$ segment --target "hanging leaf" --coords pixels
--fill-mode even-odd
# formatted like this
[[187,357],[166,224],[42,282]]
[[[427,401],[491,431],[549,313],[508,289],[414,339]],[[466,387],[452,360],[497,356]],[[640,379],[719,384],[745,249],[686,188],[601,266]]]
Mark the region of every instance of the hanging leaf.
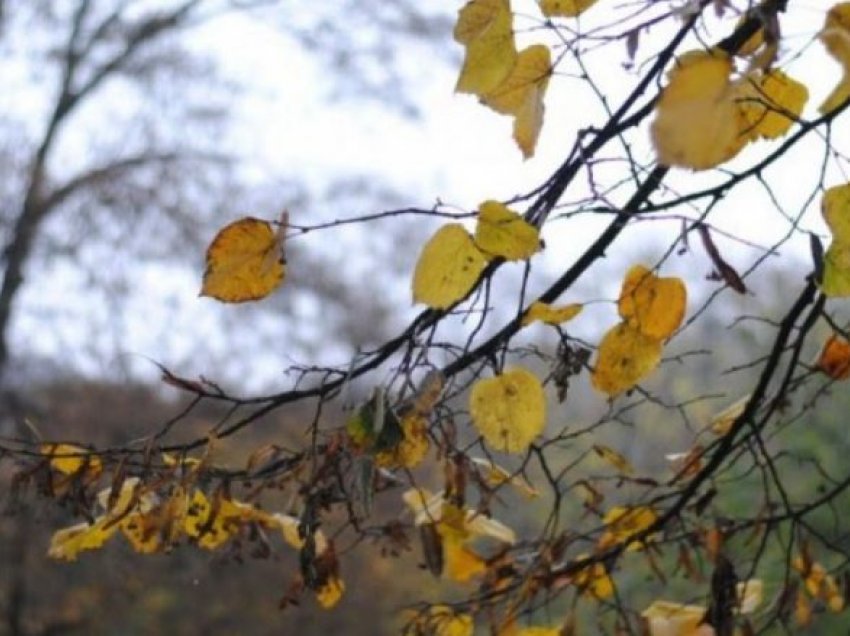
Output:
[[775,139],[787,133],[801,113],[808,99],[808,91],[806,87],[778,69],[773,69],[767,72],[756,71],[749,74],[736,84],[735,98],[743,117],[749,139]]
[[652,138],[659,160],[662,164],[702,170],[714,167],[734,157],[746,145],[747,137],[740,132],[745,128],[741,121],[741,114],[734,101],[729,78],[733,68],[732,59],[720,50],[704,51],[689,51],[676,59],[676,67],[669,73],[669,83],[662,92],[656,107],[656,117],[651,127]]
[[546,401],[542,385],[535,375],[525,369],[517,367],[506,371],[498,376],[479,380],[474,384],[470,396],[470,411],[473,424],[489,445],[494,449],[507,452],[524,452],[535,438],[542,432],[545,426]]
[[707,611],[704,606],[688,605],[661,600],[656,600],[641,613],[647,624],[650,636],[688,636],[695,635],[698,626],[702,623]]
[[850,344],[848,341],[836,334],[832,334],[825,343],[821,351],[816,365],[818,369],[834,380],[844,380],[850,377]]
[[663,348],[660,340],[647,336],[623,322],[608,331],[599,345],[598,355],[591,379],[594,387],[612,397],[633,387],[656,368],[660,362]]
[[[607,547],[619,543],[625,543],[638,534],[646,530],[654,524],[657,519],[657,515],[652,508],[645,506],[614,506],[606,514],[603,519],[606,529],[605,533],[600,537],[599,547]],[[631,551],[643,549],[646,543],[654,539],[653,535],[628,544],[627,550]]]
[[718,435],[724,435],[728,433],[736,420],[742,415],[752,395],[747,394],[736,401],[715,415],[712,419],[710,425],[712,432]]
[[271,224],[262,220],[248,217],[234,222],[221,229],[208,248],[206,256],[206,268],[200,295],[211,297],[223,302],[236,303],[258,300],[267,296],[282,283],[285,275],[285,269],[281,236],[273,230]]
[[474,237],[477,247],[483,252],[495,257],[502,257],[509,261],[525,260],[529,258],[540,249],[539,230],[528,223],[521,215],[508,209],[504,204],[489,199],[480,205],[478,219]]
[[48,556],[55,559],[70,561],[75,561],[81,551],[100,549],[118,529],[117,525],[111,523],[110,519],[106,517],[99,517],[93,524],[83,523],[59,530],[53,534],[48,551]]
[[448,224],[439,229],[424,246],[416,265],[412,286],[414,302],[420,302],[434,309],[445,309],[464,298],[472,289],[486,265],[487,259],[478,248],[469,234],[460,224]]
[[85,469],[86,479],[94,479],[100,475],[103,467],[100,458],[91,454],[91,450],[69,444],[43,444],[40,448],[41,454],[50,458],[50,467],[64,475],[74,475]]
[[539,0],[541,10],[544,16],[549,17],[577,17],[597,2],[597,0]]
[[534,155],[537,141],[543,124],[545,107],[543,102],[552,71],[550,51],[546,45],[531,45],[521,51],[510,73],[503,82],[483,96],[483,103],[500,113],[514,116],[513,136],[526,159]]
[[635,473],[634,469],[625,457],[618,452],[606,446],[599,444],[594,444],[592,447],[594,451],[599,457],[612,466],[620,473],[624,475],[630,475]]
[[842,66],[843,76],[831,93],[819,108],[820,114],[827,114],[839,107],[850,97],[850,3],[845,2],[834,5],[827,13],[824,25],[818,37],[832,57]]
[[466,51],[462,70],[455,91],[483,96],[500,85],[507,78],[514,66],[517,56],[513,35],[512,16],[509,0],[471,0],[460,11],[454,30],[454,37],[457,42],[465,46]]
[[619,313],[628,325],[642,334],[651,338],[662,340],[670,336],[680,325],[684,316],[687,295],[685,286],[681,279],[675,277],[663,278],[657,277],[647,268],[641,265],[635,265],[629,269],[624,280],[618,303]]
[[539,321],[549,325],[559,325],[569,321],[576,317],[583,309],[583,305],[579,304],[571,304],[560,306],[555,306],[538,301],[534,301],[528,308],[522,318],[521,324],[525,326],[533,323]]

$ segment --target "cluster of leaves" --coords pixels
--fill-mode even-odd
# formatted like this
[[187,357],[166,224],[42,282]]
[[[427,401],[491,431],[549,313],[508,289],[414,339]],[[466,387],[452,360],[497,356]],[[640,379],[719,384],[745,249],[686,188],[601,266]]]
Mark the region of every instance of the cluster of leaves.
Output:
[[[829,299],[850,296],[850,184],[833,185],[822,194],[822,212],[834,240],[825,253],[813,239],[814,268],[801,294],[776,327],[776,335],[752,390],[712,417],[705,430],[691,431],[687,450],[671,455],[664,474],[643,475],[624,455],[597,440],[573,463],[556,467],[558,452],[598,427],[547,436],[552,386],[560,403],[570,378],[586,372],[610,419],[635,406],[613,407],[632,396],[665,405],[640,385],[661,365],[665,346],[680,333],[688,310],[688,291],[681,277],[660,277],[661,265],[636,264],[626,270],[615,305],[620,318],[593,347],[567,334],[584,319],[587,303],[555,304],[637,215],[655,211],[648,199],[673,166],[704,171],[731,160],[751,143],[781,139],[798,127],[788,144],[843,112],[850,96],[850,2],[829,9],[819,38],[845,69],[845,77],[821,108],[818,123],[801,120],[809,89],[775,66],[781,40],[777,16],[786,3],[766,0],[740,18],[731,35],[717,45],[675,54],[709,4],[707,0],[672,16],[681,20],[679,30],[625,104],[587,146],[580,146],[541,188],[524,214],[492,199],[477,206],[474,231],[454,220],[440,227],[423,246],[412,274],[412,300],[426,307],[401,335],[342,370],[325,369],[316,385],[243,401],[208,382],[181,379],[166,371],[165,380],[199,399],[212,399],[255,410],[215,432],[223,440],[284,404],[316,398],[318,404],[307,447],[290,452],[278,447],[261,449],[240,472],[213,466],[209,452],[193,459],[189,453],[212,442],[209,438],[168,448],[159,443],[169,427],[149,440],[134,475],[123,461],[107,476],[106,455],[67,445],[46,445],[37,452],[40,471],[49,473],[54,495],[77,491],[86,522],[55,533],[49,554],[66,560],[101,546],[120,532],[138,553],[163,552],[183,543],[213,550],[233,541],[275,533],[299,553],[300,577],[284,599],[288,605],[304,587],[314,591],[321,606],[332,607],[345,592],[335,543],[344,530],[389,545],[389,553],[404,551],[417,534],[425,567],[435,576],[457,583],[465,595],[454,603],[423,602],[405,614],[407,632],[466,636],[485,623],[499,636],[574,634],[582,606],[610,612],[615,629],[630,630],[638,620],[654,636],[727,636],[779,621],[808,625],[823,606],[836,613],[845,609],[847,592],[803,543],[795,560],[786,544],[786,580],[760,616],[765,588],[778,585],[755,576],[759,558],[742,581],[727,553],[739,532],[750,531],[765,545],[781,522],[794,524],[850,487],[850,479],[840,481],[814,504],[795,505],[785,492],[762,432],[788,406],[789,395],[813,376],[832,382],[850,378],[850,343],[838,324],[813,365],[799,364],[801,347]],[[502,266],[514,262],[529,270],[542,248],[541,231],[567,186],[597,150],[652,114],[649,133],[658,163],[636,182],[636,191],[586,253],[545,291],[529,301],[524,291],[512,319],[483,340],[476,339],[491,314],[477,292],[491,283]],[[537,43],[518,51],[510,0],[471,0],[460,10],[454,36],[466,51],[456,90],[474,94],[492,110],[514,116],[514,136],[525,157],[532,157],[543,122],[543,101],[553,70],[549,46]],[[278,288],[285,276],[284,241],[290,228],[286,214],[277,223],[248,217],[224,227],[209,247],[202,293],[227,303],[259,300]],[[716,477],[749,452],[764,476],[767,501],[757,518],[704,517],[726,482]],[[711,569],[710,589],[677,600],[653,599],[640,611],[624,606],[618,590],[634,559],[641,559],[663,584],[671,572],[686,572],[691,589]],[[512,338],[538,321],[558,338],[558,354],[546,378],[531,364],[506,364]],[[393,371],[341,426],[319,429],[323,403],[389,361]],[[259,483],[258,490],[294,484],[292,510],[273,513],[229,495],[228,484],[237,479]],[[537,531],[513,529],[495,509],[516,495],[536,505],[546,498],[549,518]],[[440,345],[433,334],[447,317],[473,315],[480,308],[481,321],[465,344]],[[602,8],[592,1],[543,0],[538,4],[549,26]],[[702,218],[686,229],[699,232],[723,283],[744,294],[743,278],[722,259]],[[669,65],[666,86],[644,107],[626,119],[636,100]],[[603,460],[605,475],[571,478],[573,467],[593,457]],[[396,512],[389,521],[376,522],[375,497],[390,493]],[[714,203],[741,178],[708,192]],[[755,175],[783,154],[776,151],[749,173]],[[418,483],[436,476],[441,486],[429,489]],[[767,491],[775,487],[784,505],[774,504]],[[607,503],[621,488],[627,502]],[[573,507],[564,500],[578,492],[582,501]],[[439,364],[436,351],[449,353],[449,363]],[[537,610],[570,598],[545,615]],[[216,477],[223,485],[211,491],[206,483]],[[339,533],[321,531],[336,522]]]

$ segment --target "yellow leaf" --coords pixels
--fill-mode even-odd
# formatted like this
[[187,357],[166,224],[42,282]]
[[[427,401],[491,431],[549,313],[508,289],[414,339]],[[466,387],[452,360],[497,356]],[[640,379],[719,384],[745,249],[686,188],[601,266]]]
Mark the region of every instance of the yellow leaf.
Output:
[[823,279],[821,283],[821,289],[827,297],[845,297],[850,296],[850,242],[846,243],[834,240],[824,255],[824,264]]
[[480,250],[490,255],[504,258],[510,261],[529,259],[540,247],[538,229],[525,221],[521,215],[508,209],[504,204],[489,199],[479,206],[479,214],[475,234],[475,243]]
[[583,310],[583,305],[579,304],[570,304],[556,307],[546,303],[535,301],[530,306],[523,316],[522,321],[523,326],[530,324],[536,321],[540,321],[550,325],[559,325],[571,320],[579,314]]
[[[627,507],[623,506],[613,506],[604,517],[603,522],[607,528],[606,532],[600,537],[599,544],[602,548],[629,541],[633,536],[647,530],[657,519],[657,515],[650,507],[646,506]],[[642,549],[647,541],[651,541],[654,537],[645,537],[640,541],[630,543],[627,550],[633,551]]]
[[835,5],[828,11],[823,28],[819,34],[819,38],[830,54],[842,66],[843,76],[836,87],[818,110],[823,114],[827,114],[841,105],[850,95],[850,3],[844,2]]
[[470,396],[470,411],[473,424],[490,446],[497,450],[508,452],[523,452],[543,430],[545,426],[546,401],[542,385],[535,375],[525,369],[517,367],[506,371],[499,376],[479,380],[474,384]]
[[740,582],[736,585],[736,589],[738,601],[738,609],[739,613],[744,615],[752,613],[756,610],[763,600],[763,582],[759,579],[750,579],[744,582]]
[[[574,582],[584,593],[597,599],[602,600],[612,597],[614,593],[614,583],[603,563],[595,563],[591,566],[585,567],[575,575]],[[587,558],[587,553],[577,556],[577,560],[581,560]]]
[[110,524],[110,519],[105,516],[97,518],[93,524],[83,523],[56,531],[52,536],[48,554],[51,558],[70,561],[76,560],[78,554],[83,551],[98,549],[113,535],[118,528],[116,524]]
[[509,471],[487,459],[476,457],[470,457],[471,462],[479,468],[481,476],[485,483],[492,487],[497,487],[508,483],[530,498],[540,497],[540,493],[520,475],[512,475]]
[[316,598],[319,604],[325,609],[331,609],[337,604],[343,595],[345,588],[344,582],[341,578],[334,576],[330,576],[326,582],[316,591]]
[[482,96],[500,85],[510,73],[515,63],[517,56],[513,35],[512,16],[509,0],[470,0],[460,11],[454,30],[454,39],[467,48],[461,73],[456,86],[456,91]]
[[475,244],[468,232],[459,224],[448,224],[439,229],[425,245],[416,264],[413,281],[413,302],[421,302],[434,309],[445,309],[464,298],[471,290],[486,266],[487,260]]
[[597,455],[616,469],[621,473],[625,475],[630,475],[634,473],[634,469],[625,457],[616,451],[604,445],[593,445],[593,450]]
[[687,295],[685,286],[681,279],[674,277],[665,278],[657,277],[647,268],[641,265],[635,265],[629,269],[624,280],[618,303],[619,313],[630,327],[651,338],[662,340],[670,336],[680,325],[684,316]]
[[751,139],[761,137],[772,139],[782,136],[787,132],[801,113],[808,99],[808,91],[806,87],[778,69],[774,69],[767,73],[757,72],[751,73],[738,84],[735,92],[738,105],[745,124],[744,133]]
[[710,424],[712,432],[718,435],[724,435],[728,433],[735,421],[744,411],[751,396],[747,394],[730,405],[715,415],[712,419]]
[[549,48],[540,44],[530,46],[519,53],[515,64],[506,79],[483,96],[484,103],[498,112],[514,116],[514,138],[526,159],[533,156],[540,131],[542,127],[545,109],[543,101],[552,71]]
[[850,243],[850,183],[829,188],[822,197],[821,208],[822,215],[833,236],[833,239],[843,243]]
[[514,543],[516,539],[515,533],[511,528],[500,522],[476,511],[469,509],[462,513],[457,507],[447,502],[443,494],[435,495],[424,489],[416,488],[411,488],[402,495],[403,500],[412,510],[415,516],[415,525],[422,525],[436,523],[440,532],[445,535],[451,530],[466,538],[480,536],[492,538],[507,543]]
[[[66,475],[72,475],[76,474],[85,467],[86,477],[95,478],[102,473],[102,463],[99,457],[92,455],[90,450],[69,444],[57,444],[45,444],[40,447],[40,454],[51,457],[50,466],[57,471]],[[63,457],[62,455],[80,455]]]
[[692,636],[706,614],[706,607],[694,605],[687,605],[661,600],[656,600],[640,614],[648,624],[650,636]]
[[470,615],[455,613],[450,607],[443,605],[433,605],[428,609],[427,624],[434,636],[472,636],[474,631],[473,619]]
[[559,16],[568,17],[576,17],[585,11],[597,2],[597,0],[539,0],[541,10],[544,16],[549,17],[555,17]]
[[487,569],[485,560],[461,541],[455,538],[448,538],[443,541],[444,574],[453,581],[465,582],[476,576],[483,575]]
[[532,626],[521,628],[512,632],[510,636],[561,636],[561,627],[550,627]]
[[421,463],[428,451],[430,445],[427,434],[428,421],[423,417],[412,414],[401,419],[401,429],[404,436],[394,448],[378,452],[375,456],[375,462],[377,466],[390,469],[405,468],[413,468]]
[[285,270],[281,241],[269,222],[249,217],[230,223],[218,233],[208,248],[206,256],[206,269],[200,295],[211,297],[224,302],[236,303],[263,299],[283,282]]
[[647,336],[623,322],[608,331],[599,346],[598,358],[591,379],[594,387],[612,397],[635,386],[639,381],[653,371],[661,361],[662,345],[660,340]]
[[678,57],[675,68],[669,73],[669,84],[663,91],[656,107],[656,117],[651,127],[652,140],[661,163],[670,166],[678,166],[701,170],[714,167],[734,157],[746,143],[747,137],[740,132],[744,127],[741,121],[742,115],[734,100],[729,79],[733,66],[731,57],[719,51],[692,51]]

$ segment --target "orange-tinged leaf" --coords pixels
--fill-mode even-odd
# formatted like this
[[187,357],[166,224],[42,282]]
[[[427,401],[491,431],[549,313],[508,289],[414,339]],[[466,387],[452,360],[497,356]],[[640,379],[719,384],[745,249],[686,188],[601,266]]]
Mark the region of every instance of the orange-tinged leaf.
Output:
[[583,309],[583,305],[579,304],[571,304],[560,306],[555,306],[538,301],[534,301],[529,307],[523,316],[521,321],[523,326],[539,321],[551,325],[559,325],[569,321],[576,317]]
[[264,298],[280,285],[284,278],[285,270],[281,240],[268,221],[247,217],[231,223],[220,230],[208,248],[206,256],[206,268],[200,295],[211,297],[224,302],[235,303],[257,300]]
[[734,100],[729,79],[733,66],[731,58],[720,51],[692,51],[678,57],[675,68],[669,73],[669,84],[663,91],[656,107],[656,117],[651,127],[652,139],[660,163],[670,166],[678,166],[699,170],[712,168],[734,157],[746,145],[747,138],[742,133],[741,113]]
[[40,454],[51,457],[50,466],[57,471],[66,475],[74,475],[85,467],[87,476],[96,477],[102,472],[102,463],[99,457],[90,454],[90,450],[73,445],[60,443],[54,444],[42,444],[40,448]]
[[532,373],[520,367],[514,367],[495,377],[478,380],[474,385],[470,394],[470,412],[474,426],[492,448],[502,451],[515,453],[524,452],[535,438],[543,431],[546,421],[546,402],[543,388],[538,378]]
[[801,588],[797,593],[796,597],[794,615],[796,623],[802,627],[808,626],[811,622],[813,610],[812,609],[811,604],[804,591]]
[[744,133],[751,138],[763,137],[769,139],[774,139],[783,135],[789,130],[801,113],[808,99],[808,89],[803,85],[776,68],[767,73],[757,72],[749,74],[736,86],[736,99],[746,127]]
[[318,603],[325,609],[331,609],[337,604],[343,595],[345,590],[345,585],[343,580],[336,576],[332,576],[315,592]]
[[460,11],[454,30],[454,39],[466,48],[464,63],[455,90],[482,96],[497,87],[507,78],[515,64],[517,53],[514,40],[511,9],[509,0],[470,0]]
[[414,302],[421,302],[434,309],[445,309],[464,298],[473,287],[487,263],[487,259],[478,248],[469,233],[459,224],[448,224],[439,229],[424,246],[416,265],[412,286]]
[[674,277],[663,278],[657,277],[647,268],[641,265],[635,265],[629,269],[624,280],[618,303],[619,313],[628,325],[649,337],[661,340],[670,336],[680,325],[684,316],[687,294],[685,286],[681,279]]
[[526,159],[533,156],[544,118],[544,98],[552,71],[550,52],[547,46],[538,44],[528,47],[519,53],[517,60],[509,75],[503,82],[483,96],[484,103],[498,112],[514,116],[513,136]]
[[647,622],[650,636],[691,636],[706,615],[706,607],[694,605],[687,605],[661,600],[656,600],[640,614]]
[[82,523],[56,531],[52,536],[48,554],[51,558],[70,561],[75,561],[79,553],[83,551],[99,549],[119,528],[106,516],[97,517],[94,524]]
[[599,346],[598,356],[591,379],[594,387],[612,397],[633,387],[656,368],[660,361],[663,347],[660,340],[647,336],[623,322],[608,331]]
[[822,349],[817,362],[817,368],[830,377],[836,380],[844,380],[850,377],[850,344],[848,341],[836,334],[832,334],[825,343]]
[[597,2],[597,0],[539,0],[541,10],[544,16],[549,17],[577,17]]
[[823,277],[820,287],[824,294],[829,297],[845,297],[850,296],[850,242],[846,242],[834,240],[824,254],[824,262]]
[[475,234],[475,242],[480,250],[490,255],[504,258],[511,261],[528,259],[540,249],[538,229],[525,221],[521,215],[507,208],[504,204],[489,199],[479,206],[479,214]]

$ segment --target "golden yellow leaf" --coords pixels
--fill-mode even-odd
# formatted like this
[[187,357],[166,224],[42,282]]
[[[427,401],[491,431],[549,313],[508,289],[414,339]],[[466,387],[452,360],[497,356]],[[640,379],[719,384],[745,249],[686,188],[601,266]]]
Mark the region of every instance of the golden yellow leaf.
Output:
[[627,324],[644,335],[655,339],[662,340],[670,336],[679,326],[683,319],[686,305],[687,295],[685,286],[681,279],[674,277],[663,278],[657,277],[647,268],[641,265],[635,265],[629,269],[623,282],[618,304],[619,313]]
[[647,622],[650,636],[692,636],[706,614],[706,607],[694,605],[687,605],[661,600],[656,600],[640,614]]
[[247,217],[231,223],[220,230],[208,248],[206,256],[206,268],[200,295],[211,297],[224,302],[235,303],[257,300],[264,298],[280,285],[285,275],[285,270],[281,240],[268,222],[259,219]]
[[[574,583],[587,595],[602,600],[612,597],[614,593],[614,583],[603,563],[595,563],[591,566],[585,567],[576,574],[574,578]],[[587,553],[577,556],[577,560],[581,560],[587,558]]]
[[747,394],[736,401],[713,416],[710,424],[712,432],[718,435],[724,435],[728,433],[735,421],[744,411],[751,396]]
[[474,237],[476,245],[481,251],[493,256],[498,256],[510,261],[523,260],[529,258],[540,249],[539,230],[524,220],[522,216],[508,208],[500,202],[489,200],[479,205],[479,215]]
[[497,450],[508,452],[523,452],[544,429],[546,416],[546,401],[542,385],[534,374],[517,366],[495,377],[478,380],[474,385],[470,394],[470,411],[473,424],[489,445]]
[[514,40],[511,9],[509,0],[470,0],[460,11],[454,30],[454,39],[466,48],[464,63],[456,87],[456,91],[482,96],[497,87],[507,78],[515,64],[517,53]]
[[511,528],[500,522],[474,510],[470,509],[461,512],[458,508],[447,501],[442,493],[435,495],[424,489],[412,488],[402,494],[403,501],[411,508],[415,516],[414,525],[437,524],[441,535],[447,536],[451,531],[463,538],[473,538],[479,536],[488,537],[507,543],[514,543],[516,539],[515,533]]
[[749,139],[760,138],[774,139],[785,134],[800,115],[808,99],[808,88],[776,68],[767,73],[759,71],[751,73],[736,85],[735,95],[745,126],[744,133]]
[[550,52],[546,45],[531,45],[519,53],[515,64],[504,81],[482,96],[484,103],[498,112],[514,116],[513,136],[526,159],[533,156],[544,118],[544,98],[552,71]]
[[824,268],[821,289],[827,297],[845,297],[850,296],[850,243],[834,240],[824,255]]
[[623,322],[608,331],[599,345],[598,355],[591,379],[594,387],[612,397],[635,386],[639,381],[653,371],[661,361],[662,345],[660,340],[647,336]]
[[836,109],[850,97],[850,3],[844,2],[835,5],[828,11],[823,28],[819,34],[819,38],[829,52],[843,68],[843,76],[836,87],[820,107],[819,110],[822,114],[826,114]]
[[510,636],[561,636],[561,627],[556,627],[531,626],[518,629],[512,632]]
[[319,604],[325,609],[331,609],[337,604],[343,595],[345,590],[345,585],[343,580],[336,576],[330,576],[326,582],[316,591],[316,598]]
[[[86,476],[94,479],[102,473],[102,463],[99,457],[92,455],[89,449],[68,444],[56,443],[42,444],[40,448],[41,454],[50,457],[50,466],[57,471],[66,475],[73,475],[78,473],[81,469],[85,468]],[[62,457],[62,455],[80,455]]]
[[474,631],[473,619],[470,615],[455,613],[450,607],[443,605],[433,605],[428,609],[427,624],[434,636],[472,636]]
[[471,462],[478,468],[482,478],[487,485],[492,487],[496,487],[506,484],[512,485],[529,498],[534,498],[540,495],[539,491],[535,488],[519,474],[513,475],[503,467],[499,466],[488,459],[476,457],[470,457]]
[[474,551],[466,546],[462,540],[452,537],[445,538],[442,544],[443,548],[444,567],[443,572],[449,579],[459,582],[465,582],[476,576],[483,575],[487,569],[485,560]]
[[100,548],[118,529],[117,524],[111,524],[111,519],[105,516],[96,518],[94,524],[82,523],[56,531],[52,536],[48,552],[48,556],[55,559],[74,561],[80,552]]
[[663,91],[656,107],[656,117],[651,128],[652,140],[659,160],[663,165],[684,167],[700,170],[714,167],[734,157],[746,145],[747,137],[743,134],[742,115],[734,100],[729,79],[733,66],[731,58],[723,52],[714,51],[690,51],[677,58],[676,66],[669,74],[669,83]]
[[[636,506],[632,507],[620,506],[614,506],[604,515],[603,522],[606,526],[606,531],[600,538],[599,543],[600,547],[607,547],[615,544],[629,541],[633,536],[646,530],[657,520],[657,516],[653,509],[647,506]],[[635,542],[630,543],[627,549],[631,551],[643,549],[645,543],[655,538],[650,536]]]
[[576,17],[585,11],[597,2],[597,0],[539,0],[541,10],[544,16],[549,17]]
[[413,280],[413,302],[421,302],[434,309],[445,309],[464,298],[473,287],[487,263],[487,259],[478,248],[469,234],[460,224],[448,224],[439,229],[424,246],[416,265]]
[[595,444],[592,448],[597,455],[624,475],[630,475],[634,473],[634,469],[625,457],[618,452],[604,445]]
[[406,468],[413,468],[421,463],[428,451],[430,446],[427,434],[428,423],[425,418],[412,413],[402,418],[400,425],[403,433],[403,437],[396,446],[391,449],[378,452],[375,456],[375,465],[389,469]]
[[821,209],[822,215],[833,236],[833,239],[843,243],[850,243],[850,184],[845,184],[828,188],[821,199]]
[[540,321],[550,325],[559,325],[569,321],[576,317],[583,309],[583,305],[579,304],[571,304],[560,306],[553,306],[544,302],[535,301],[529,307],[523,316],[521,321],[523,326],[530,324],[536,321]]

